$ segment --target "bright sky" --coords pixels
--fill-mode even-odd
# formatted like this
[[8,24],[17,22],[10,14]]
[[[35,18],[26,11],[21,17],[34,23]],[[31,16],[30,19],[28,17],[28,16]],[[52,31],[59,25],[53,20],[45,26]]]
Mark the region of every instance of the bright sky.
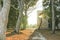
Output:
[[[28,24],[31,25],[37,24],[37,10],[43,10],[42,1],[43,0],[38,0],[38,1],[34,7],[36,7],[36,9],[32,10],[30,10],[26,13],[30,13],[28,12],[32,11],[28,16]],[[28,8],[30,9],[34,8],[32,7]]]

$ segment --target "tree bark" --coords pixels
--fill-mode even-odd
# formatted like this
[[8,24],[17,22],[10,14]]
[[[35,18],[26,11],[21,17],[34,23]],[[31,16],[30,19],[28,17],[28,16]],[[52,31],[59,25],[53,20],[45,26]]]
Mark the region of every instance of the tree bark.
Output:
[[10,7],[10,0],[3,0],[3,6],[1,11],[0,12],[0,40],[5,40],[6,34],[5,33],[7,29],[6,28],[8,22],[8,18]]
[[55,33],[55,19],[54,8],[54,0],[51,0],[52,6],[52,32]]
[[23,9],[24,5],[23,0],[18,0],[19,12],[18,20],[17,21],[15,30],[17,34],[18,32],[19,34],[19,31],[21,23],[21,18],[23,14]]

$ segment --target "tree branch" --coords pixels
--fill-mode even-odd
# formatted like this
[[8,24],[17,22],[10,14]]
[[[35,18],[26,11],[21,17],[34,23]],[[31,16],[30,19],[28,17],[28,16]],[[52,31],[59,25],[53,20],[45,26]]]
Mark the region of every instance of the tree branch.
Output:
[[13,6],[15,5],[12,5],[10,6],[16,10],[17,10],[19,9]]

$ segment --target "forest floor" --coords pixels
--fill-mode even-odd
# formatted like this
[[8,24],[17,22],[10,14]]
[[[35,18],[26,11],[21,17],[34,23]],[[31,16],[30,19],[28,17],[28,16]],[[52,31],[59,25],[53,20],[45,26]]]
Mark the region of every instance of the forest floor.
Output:
[[54,33],[56,34],[52,34],[52,31],[50,30],[40,30],[40,33],[46,38],[48,39],[46,40],[60,40],[60,30],[58,30]]
[[[31,40],[34,40],[32,38],[34,38],[35,37],[35,39],[37,40],[36,38],[38,38],[38,40],[42,39],[41,40],[60,40],[60,30],[57,30],[55,31],[55,34],[53,34],[51,30],[46,30],[46,29],[37,30],[39,31],[35,30],[33,33],[30,38]],[[37,37],[36,37],[37,36]]]
[[22,33],[18,34],[12,34],[11,36],[11,32],[7,32],[6,34],[7,34],[6,40],[28,40],[29,37],[33,32],[35,30],[31,29],[33,30],[27,29],[25,30],[21,30],[20,32]]
[[[38,38],[43,40],[43,39],[46,40],[47,39],[47,40],[60,40],[60,31],[56,31],[56,33],[54,34],[51,33],[51,31],[48,30],[40,30],[40,31],[34,30],[34,29],[26,29],[26,30],[21,30],[20,32],[21,32],[20,34],[9,35],[6,37],[6,40],[34,40],[32,38],[34,38],[35,37],[36,40],[37,40],[36,38],[38,37]],[[10,34],[10,32],[7,32],[6,34]],[[38,36],[36,37],[36,36]],[[44,38],[42,39],[42,38]],[[39,36],[40,35],[40,36]],[[41,37],[42,36],[42,37]]]

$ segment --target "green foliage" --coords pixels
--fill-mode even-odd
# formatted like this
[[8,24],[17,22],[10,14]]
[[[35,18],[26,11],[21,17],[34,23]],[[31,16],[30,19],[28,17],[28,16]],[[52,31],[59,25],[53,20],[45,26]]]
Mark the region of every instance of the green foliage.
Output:
[[[49,3],[50,3],[49,0],[45,0],[43,2],[44,11],[43,11],[45,15],[49,16],[49,17],[51,17],[51,13],[50,13],[50,6],[49,6]],[[48,7],[47,6],[48,6]],[[46,7],[47,7],[47,8]]]
[[24,0],[24,4],[30,6],[28,7],[35,5],[38,0]]
[[[8,25],[7,27],[10,28],[14,28],[16,26],[16,22],[18,17],[18,13],[19,11],[14,9],[12,6],[11,6],[9,14]],[[11,0],[11,5],[15,5],[14,6],[16,9],[18,7],[17,3],[18,5],[17,0]]]
[[44,9],[48,9],[50,4],[50,0],[43,0],[43,5]]
[[[11,0],[11,6],[9,16],[8,26],[6,27],[11,28],[15,28],[18,17],[19,13],[19,10],[15,10],[18,9],[18,4],[17,0]],[[27,9],[31,6],[35,5],[38,0],[24,0],[24,5],[25,3],[24,7],[24,11],[26,11],[25,14],[26,12],[25,16],[24,13],[21,18],[21,27],[22,29],[25,28],[25,27],[27,23],[27,18],[26,13],[27,15]]]
[[[52,2],[51,4],[52,0],[44,0],[43,3],[44,10],[47,14],[45,15],[48,15],[50,17],[49,22],[50,27],[49,25],[50,29],[52,24],[52,22],[51,24],[52,20],[52,10],[51,12],[52,8]],[[56,19],[56,15],[60,15],[59,12],[60,14],[59,10],[60,12],[59,8],[60,10],[60,8],[57,7],[60,7],[59,3],[60,5],[60,0],[54,0],[53,6],[54,4],[53,8],[54,7],[53,11],[54,9],[54,14],[55,18]],[[56,24],[56,20],[55,20],[55,21]],[[47,6],[48,6],[48,7],[47,8]],[[57,11],[57,9],[58,9],[58,10]]]
[[[48,19],[49,25],[49,29],[50,29],[52,25],[51,26],[52,22],[51,20],[52,18],[51,7],[51,0],[44,0],[43,3],[44,11],[45,15],[49,16],[49,21]],[[48,7],[47,8],[47,6],[48,6]]]
[[27,28],[26,27],[27,23],[27,16],[28,18],[27,13],[28,8],[35,5],[38,0],[24,0],[24,5],[25,3],[24,8],[25,16],[24,14],[22,20],[23,26],[24,28],[23,29]]

